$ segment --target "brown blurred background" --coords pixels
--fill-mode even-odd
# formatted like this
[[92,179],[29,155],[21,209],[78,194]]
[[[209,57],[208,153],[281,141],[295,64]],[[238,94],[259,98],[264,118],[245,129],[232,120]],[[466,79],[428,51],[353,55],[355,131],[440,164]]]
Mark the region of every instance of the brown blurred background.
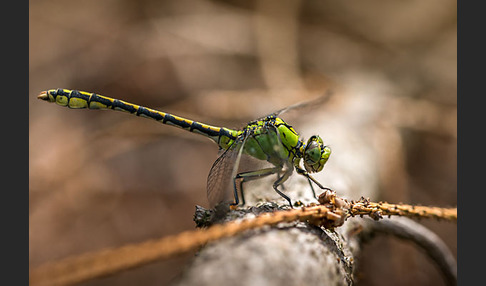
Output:
[[[380,167],[380,196],[370,199],[449,207],[457,205],[457,144],[456,115],[457,97],[457,1],[201,1],[108,0],[103,1],[30,0],[29,163],[29,235],[30,266],[76,254],[143,241],[195,228],[192,220],[195,204],[207,207],[206,180],[210,168],[217,156],[217,148],[212,142],[196,135],[122,113],[108,111],[72,110],[38,101],[36,97],[40,91],[59,87],[89,91],[173,113],[210,124],[237,128],[251,120],[332,89],[343,104],[337,104],[334,112],[340,112],[340,107],[352,104],[371,109],[368,115],[380,131],[370,134],[381,152],[375,163]],[[361,285],[443,285],[440,275],[427,258],[408,243],[388,238],[379,238],[365,247],[357,277]],[[84,284],[89,285],[164,285],[176,278],[193,254],[158,263]],[[420,221],[439,235],[456,256],[456,225],[444,222]]]

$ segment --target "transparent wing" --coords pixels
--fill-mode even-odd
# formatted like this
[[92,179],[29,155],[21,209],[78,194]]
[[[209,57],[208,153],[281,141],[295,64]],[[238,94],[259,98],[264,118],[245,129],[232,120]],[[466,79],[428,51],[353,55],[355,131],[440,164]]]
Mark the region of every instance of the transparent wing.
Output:
[[293,110],[303,109],[316,106],[322,104],[326,102],[332,97],[333,93],[330,89],[322,95],[316,98],[311,100],[298,103],[295,104],[284,108],[277,111],[271,114],[271,115],[278,116],[286,112]]
[[222,202],[233,202],[234,198],[234,192],[233,179],[236,175],[239,167],[239,163],[247,136],[246,137],[238,138],[231,147],[223,152],[214,163],[211,168],[208,176],[207,185],[207,194],[209,202],[211,208]]

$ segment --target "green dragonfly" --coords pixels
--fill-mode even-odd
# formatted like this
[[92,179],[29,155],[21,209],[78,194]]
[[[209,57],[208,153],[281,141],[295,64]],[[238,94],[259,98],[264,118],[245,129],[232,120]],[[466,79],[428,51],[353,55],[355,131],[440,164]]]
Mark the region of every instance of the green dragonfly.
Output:
[[[224,127],[216,127],[138,105],[88,92],[64,89],[53,89],[39,93],[38,99],[51,102],[74,109],[110,109],[127,112],[135,115],[152,119],[165,124],[181,128],[188,131],[206,136],[218,144],[221,154],[212,166],[208,176],[207,185],[207,193],[210,206],[213,207],[220,203],[228,203],[233,206],[239,205],[237,180],[239,183],[242,205],[245,204],[243,188],[243,183],[274,174],[278,174],[272,188],[292,206],[291,199],[279,189],[295,170],[299,174],[307,178],[314,196],[316,197],[312,182],[324,190],[329,190],[312,177],[310,173],[321,172],[331,153],[331,148],[323,144],[323,140],[317,135],[311,136],[306,143],[292,127],[278,116],[285,111],[304,105],[298,104],[282,109],[272,114],[250,122],[240,130],[235,130]],[[254,171],[238,172],[238,169],[242,155],[248,155],[254,158],[271,163],[271,167],[263,168]],[[303,162],[304,168],[300,166],[301,158]],[[231,189],[233,189],[233,198],[231,198]]]

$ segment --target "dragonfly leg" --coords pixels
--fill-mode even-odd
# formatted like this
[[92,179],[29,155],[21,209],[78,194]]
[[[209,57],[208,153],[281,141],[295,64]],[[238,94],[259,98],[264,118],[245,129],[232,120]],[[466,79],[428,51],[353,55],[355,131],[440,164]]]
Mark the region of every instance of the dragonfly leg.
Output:
[[[277,180],[279,180],[283,175],[279,172],[277,175]],[[282,189],[283,190],[285,191],[285,186],[283,183],[280,185]]]
[[276,192],[282,197],[286,199],[289,203],[290,207],[293,208],[293,206],[289,197],[282,192],[278,190],[278,186],[282,185],[290,176],[292,172],[292,169],[289,169],[289,171],[287,171],[280,177],[274,182],[273,187]]
[[312,182],[310,179],[310,178],[307,177],[307,179],[311,188],[313,195],[313,196],[316,200],[317,198],[315,191],[313,187]]
[[323,186],[316,180],[311,176],[309,174],[306,170],[302,169],[301,168],[296,166],[295,168],[297,173],[307,178],[312,190],[314,198],[316,198],[317,199],[315,191],[312,185],[312,181],[313,182],[321,188],[321,189],[326,190],[332,191],[332,189]]
[[[239,199],[236,184],[236,178],[233,180],[234,184],[234,202],[229,205],[233,206],[238,206],[239,204]],[[242,201],[242,205],[245,205],[245,201],[244,196],[242,191],[241,193]]]
[[276,173],[280,171],[281,168],[275,167],[273,168],[267,168],[259,170],[239,173],[236,175],[233,181],[234,183],[234,190],[235,202],[231,204],[234,205],[238,205],[239,203],[236,182],[237,179],[241,179],[240,182],[241,197],[242,201],[242,205],[245,205],[244,193],[243,188],[243,183],[246,182],[257,179],[265,177]]

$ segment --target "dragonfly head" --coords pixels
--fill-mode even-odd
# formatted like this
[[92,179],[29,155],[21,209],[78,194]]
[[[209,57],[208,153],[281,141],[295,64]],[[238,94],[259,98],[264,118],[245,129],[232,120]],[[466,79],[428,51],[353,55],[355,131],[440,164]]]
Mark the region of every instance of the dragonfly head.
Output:
[[308,139],[307,143],[304,150],[303,160],[306,171],[310,173],[319,172],[322,170],[329,157],[331,153],[330,147],[324,145],[322,139],[318,136],[314,135]]

